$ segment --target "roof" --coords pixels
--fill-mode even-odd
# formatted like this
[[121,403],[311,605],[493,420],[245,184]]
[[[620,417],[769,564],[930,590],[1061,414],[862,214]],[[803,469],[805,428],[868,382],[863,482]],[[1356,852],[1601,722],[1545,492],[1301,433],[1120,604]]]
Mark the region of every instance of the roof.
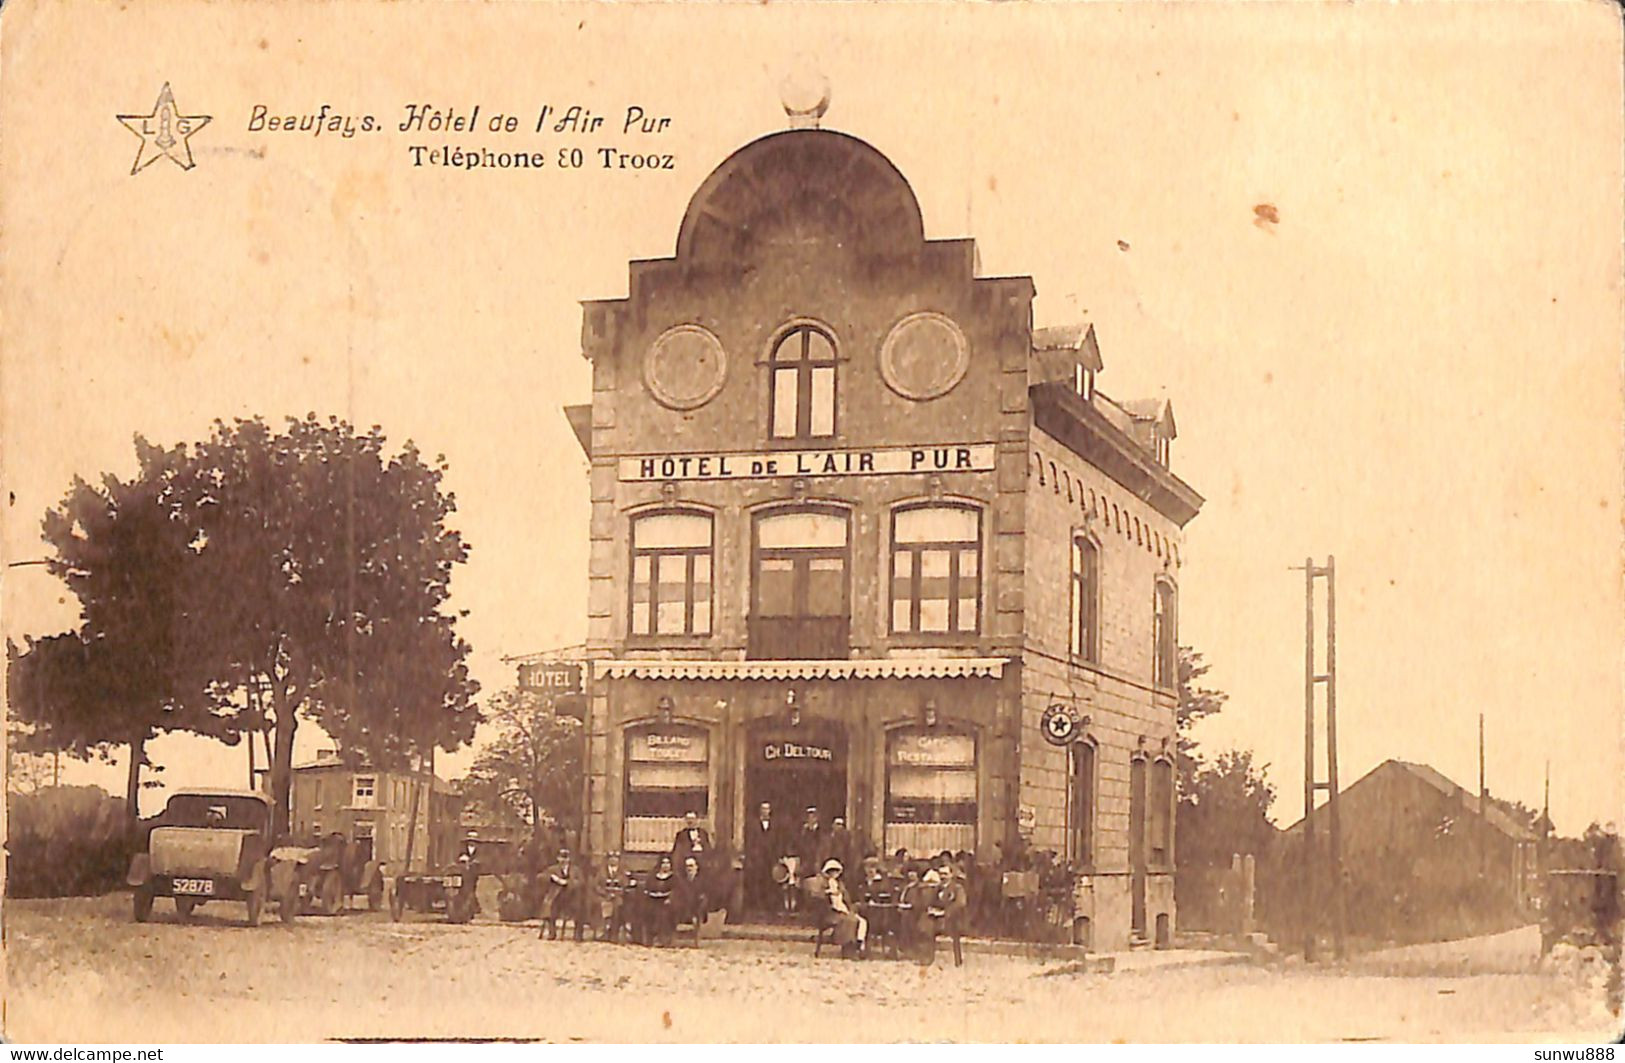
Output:
[[592,429],[591,425],[592,409],[590,404],[564,406],[563,412],[584,454],[590,459],[592,452]]
[[[1478,795],[1457,784],[1429,765],[1397,760],[1388,761],[1409,772],[1447,796],[1458,797],[1475,815],[1479,813],[1480,800]],[[1506,834],[1519,840],[1534,841],[1538,837],[1532,830],[1512,817],[1492,801],[1483,812],[1485,820]]]
[[1072,382],[1077,367],[1096,372],[1102,371],[1103,364],[1093,325],[1088,322],[1035,329],[1032,334],[1029,368],[1029,385],[1056,382]]
[[721,679],[782,681],[819,679],[1000,677],[1009,659],[1001,657],[912,657],[876,659],[761,660],[730,661],[700,660],[638,659],[598,660],[594,662],[594,675],[612,678],[635,678],[665,680],[688,679]]
[[1177,434],[1173,414],[1171,401],[1164,397],[1148,399],[1137,399],[1121,400],[1117,403],[1130,417],[1133,421],[1154,424],[1160,426],[1165,437],[1169,439],[1175,438]]
[[[1459,801],[1474,816],[1478,816],[1480,805],[1479,796],[1456,783],[1429,765],[1393,759],[1388,759],[1340,791],[1346,794],[1369,778],[1385,771],[1402,771],[1449,798]],[[1532,842],[1538,840],[1537,834],[1491,801],[1483,817],[1485,822],[1515,840]],[[1290,834],[1301,833],[1303,823],[1301,819],[1284,829],[1283,833]],[[1326,815],[1323,804],[1316,809],[1317,818]]]
[[770,133],[752,141],[732,153],[698,186],[685,212],[677,239],[676,258],[690,264],[749,261],[754,250],[772,245],[776,233],[794,233],[802,223],[891,254],[905,253],[925,242],[920,206],[907,180],[883,153],[855,136],[829,129],[801,128]]
[[256,790],[227,788],[186,788],[176,790],[171,793],[169,797],[192,796],[210,798],[250,798],[269,803],[271,799],[268,795]]

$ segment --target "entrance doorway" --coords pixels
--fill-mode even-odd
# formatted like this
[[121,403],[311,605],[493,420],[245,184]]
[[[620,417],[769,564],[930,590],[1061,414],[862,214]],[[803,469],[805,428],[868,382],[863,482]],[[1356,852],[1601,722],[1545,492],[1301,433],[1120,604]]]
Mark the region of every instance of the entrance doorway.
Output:
[[[791,723],[782,718],[760,720],[747,727],[744,754],[744,821],[746,825],[747,897],[757,911],[771,911],[781,907],[782,896],[769,877],[778,858],[807,847],[800,835],[808,807],[817,809],[821,843],[827,842],[834,819],[848,819],[847,794],[847,737],[843,725],[829,721],[801,720]],[[763,841],[748,834],[762,802],[772,805],[772,839]]]
[[1145,844],[1147,781],[1145,759],[1137,757],[1131,761],[1129,832],[1129,859],[1131,875],[1131,931],[1136,938],[1144,939],[1147,934],[1147,873]]

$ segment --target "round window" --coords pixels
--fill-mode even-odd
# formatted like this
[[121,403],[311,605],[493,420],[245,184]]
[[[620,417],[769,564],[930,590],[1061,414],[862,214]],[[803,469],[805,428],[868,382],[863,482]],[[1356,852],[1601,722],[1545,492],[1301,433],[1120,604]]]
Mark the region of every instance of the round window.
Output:
[[676,409],[693,409],[711,400],[722,388],[726,373],[726,355],[720,340],[708,330],[698,325],[686,324],[669,329],[654,342],[645,358],[644,371],[645,384],[656,400],[665,406]]
[[962,379],[968,367],[969,349],[963,333],[951,319],[936,312],[919,312],[905,317],[894,326],[881,346],[881,370],[886,383],[899,394],[912,400],[928,400],[946,394]]

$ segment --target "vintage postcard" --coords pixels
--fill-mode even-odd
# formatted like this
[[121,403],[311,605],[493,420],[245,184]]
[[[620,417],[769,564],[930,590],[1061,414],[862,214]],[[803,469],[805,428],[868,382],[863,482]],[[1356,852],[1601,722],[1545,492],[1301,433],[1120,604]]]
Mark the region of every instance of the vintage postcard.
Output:
[[1596,1042],[1621,1032],[1622,577],[1621,27],[1610,4],[479,4],[23,0],[0,13],[6,779],[4,1038],[33,1044],[485,1040],[613,1042]]

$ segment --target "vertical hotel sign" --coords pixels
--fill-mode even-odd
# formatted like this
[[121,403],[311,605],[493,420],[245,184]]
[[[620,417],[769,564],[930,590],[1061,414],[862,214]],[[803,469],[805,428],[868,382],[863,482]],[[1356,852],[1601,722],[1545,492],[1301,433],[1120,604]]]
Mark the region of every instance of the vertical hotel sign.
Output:
[[713,481],[783,477],[868,475],[991,471],[995,468],[996,448],[994,443],[968,443],[911,447],[747,452],[728,452],[634,455],[619,459],[618,478],[624,482],[691,480]]

